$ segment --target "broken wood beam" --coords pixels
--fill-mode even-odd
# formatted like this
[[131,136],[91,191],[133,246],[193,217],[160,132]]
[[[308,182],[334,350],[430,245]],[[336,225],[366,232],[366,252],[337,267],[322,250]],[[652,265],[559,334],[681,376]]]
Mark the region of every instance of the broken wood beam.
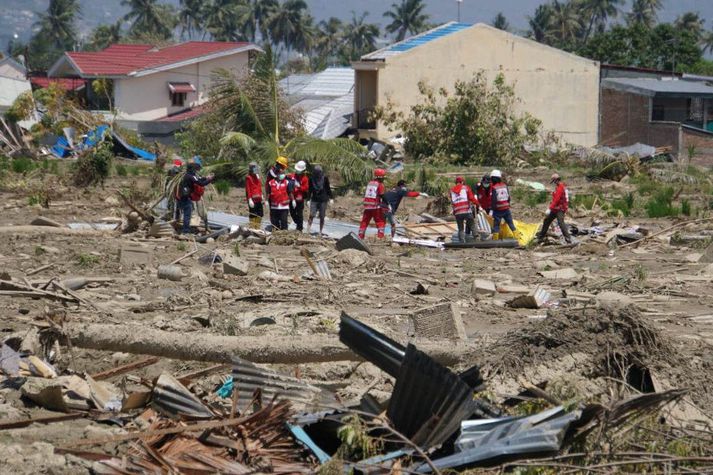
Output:
[[72,420],[87,417],[87,413],[82,412],[72,413],[35,418],[11,421],[4,421],[0,422],[0,430],[13,429],[26,427],[35,423],[40,424],[47,424]]
[[140,360],[136,361],[91,375],[92,378],[96,380],[105,380],[134,370],[143,368],[157,363],[160,359],[159,357],[148,357]]
[[[141,326],[69,323],[64,326],[65,334],[74,347],[89,349],[148,355],[173,359],[231,364],[234,356],[256,363],[293,364],[316,363],[338,361],[363,361],[360,357],[342,344],[336,336],[320,335],[308,335],[297,338],[290,336],[271,336],[268,341],[250,336],[226,336],[209,334],[172,332],[158,330]],[[449,340],[417,340],[412,341],[418,348],[445,365],[453,365],[463,361],[474,351],[474,346]]]

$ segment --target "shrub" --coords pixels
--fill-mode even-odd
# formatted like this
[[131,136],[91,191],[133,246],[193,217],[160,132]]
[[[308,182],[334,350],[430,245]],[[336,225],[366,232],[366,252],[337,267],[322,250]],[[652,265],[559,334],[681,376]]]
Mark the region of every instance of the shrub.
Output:
[[131,166],[133,167],[129,167],[130,174],[134,177],[139,176],[141,173],[141,171],[140,167],[136,166]]
[[645,207],[648,217],[652,218],[672,216],[678,216],[679,210],[672,205],[674,191],[672,187],[665,187],[654,194],[654,196],[647,202]]
[[79,157],[73,168],[73,183],[77,186],[84,187],[99,184],[103,186],[105,180],[109,175],[114,156],[111,145],[104,141],[95,148]]
[[681,202],[681,213],[685,216],[691,216],[692,212],[690,201],[684,198]]
[[227,180],[219,180],[213,183],[216,190],[220,195],[227,196],[229,193],[232,186],[230,182]]
[[115,167],[115,171],[116,175],[122,177],[126,177],[128,174],[127,168],[125,165],[121,164],[117,164]]
[[36,164],[29,158],[25,157],[20,157],[18,158],[14,158],[11,163],[11,168],[14,173],[20,174],[24,174],[33,170],[36,168]]

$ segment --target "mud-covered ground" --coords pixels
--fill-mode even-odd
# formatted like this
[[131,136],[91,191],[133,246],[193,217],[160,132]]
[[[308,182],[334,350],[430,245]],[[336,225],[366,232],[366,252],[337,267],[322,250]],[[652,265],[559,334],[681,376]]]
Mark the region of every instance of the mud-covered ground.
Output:
[[[222,241],[197,246],[198,252],[180,262],[186,276],[179,282],[158,279],[156,270],[196,249],[193,242],[171,238],[146,238],[144,233],[93,232],[74,235],[58,235],[37,231],[14,233],[6,230],[8,226],[26,225],[39,214],[63,223],[100,222],[106,218],[122,218],[128,211],[116,198],[115,190],[128,185],[129,178],[107,184],[106,189],[68,192],[45,209],[29,205],[26,197],[14,192],[0,194],[1,272],[16,280],[44,281],[74,277],[107,277],[113,280],[89,285],[75,293],[91,305],[61,304],[49,300],[0,295],[0,335],[22,334],[58,315],[70,323],[100,323],[181,332],[188,338],[195,333],[251,336],[270,347],[272,337],[337,333],[342,310],[405,343],[414,333],[409,314],[420,307],[451,301],[460,313],[469,339],[485,347],[499,341],[523,341],[507,332],[534,333],[550,312],[561,313],[597,306],[597,294],[614,290],[629,299],[614,298],[627,308],[637,307],[642,322],[665,337],[665,351],[677,357],[667,361],[662,387],[686,385],[697,388],[692,400],[703,414],[713,414],[713,394],[709,385],[700,385],[702,375],[713,373],[710,346],[713,342],[713,264],[702,262],[700,246],[671,246],[668,232],[641,245],[622,248],[606,245],[604,237],[580,236],[578,247],[537,246],[524,250],[439,250],[371,242],[374,256],[355,251],[337,252],[332,240],[290,233],[276,237],[268,244],[239,244],[240,258],[249,261],[248,276],[225,276],[219,268],[201,264],[198,258],[216,250],[227,255],[235,252],[235,243]],[[110,425],[82,419],[0,432],[0,452],[30,463],[28,473],[49,468],[76,474],[87,468],[71,456],[35,457],[16,453],[38,442],[60,446],[68,441],[120,431]],[[388,398],[394,381],[369,363],[338,363],[283,365],[276,369],[336,388],[341,401],[357,400],[368,390],[380,400]],[[140,359],[139,355],[63,347],[56,363],[57,369],[92,374]],[[5,421],[45,416],[52,413],[20,397],[19,391],[6,383],[0,390],[0,420]],[[676,223],[672,220],[615,219],[572,210],[580,229],[598,225],[642,226],[652,233]],[[554,299],[548,309],[513,309],[505,305],[515,294],[500,291],[540,285],[549,291]],[[524,355],[501,350],[496,359],[515,367],[544,363],[561,378],[563,357],[576,353],[577,342],[569,341],[553,361],[541,361],[537,354]],[[467,363],[488,365],[493,371],[492,393],[503,399],[517,390],[517,381],[502,377],[508,369],[496,371],[493,353],[475,352]],[[157,363],[130,373],[133,377],[153,378],[165,371],[178,376],[213,364],[162,359]],[[338,197],[329,218],[356,222],[360,214],[358,196]],[[327,262],[334,279],[325,281],[302,277],[310,270],[300,250],[305,249]],[[242,190],[235,189],[227,197],[215,195],[207,206],[234,213],[243,212]],[[593,331],[584,320],[569,320],[562,337],[585,340]],[[121,264],[120,248],[140,246],[148,252],[146,261],[135,265]],[[403,220],[425,210],[430,199],[405,199],[399,213]],[[515,218],[537,223],[545,211],[515,203]],[[493,281],[499,290],[495,295],[474,293],[472,285],[475,278]],[[202,377],[197,383],[212,390],[229,370]],[[549,279],[540,273],[561,269],[574,269],[574,276]],[[713,222],[683,231],[694,234],[713,230]],[[410,293],[420,283],[427,288],[427,295]],[[50,264],[49,268],[28,276],[29,272]],[[148,186],[141,177],[136,187]],[[49,449],[39,444],[34,453]],[[126,374],[111,381],[120,384]]]

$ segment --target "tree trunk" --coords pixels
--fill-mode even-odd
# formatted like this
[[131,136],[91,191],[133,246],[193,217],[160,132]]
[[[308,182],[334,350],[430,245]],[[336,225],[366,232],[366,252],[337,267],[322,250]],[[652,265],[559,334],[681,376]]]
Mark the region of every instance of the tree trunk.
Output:
[[[80,348],[149,355],[173,359],[225,363],[230,363],[233,356],[257,363],[292,364],[315,363],[339,361],[358,361],[362,359],[340,342],[336,336],[328,335],[290,336],[227,336],[193,333],[168,332],[140,326],[95,324],[70,324],[65,326],[65,332],[73,346]],[[473,352],[474,347],[449,340],[430,340],[413,342],[417,347],[445,365],[453,365],[462,361],[465,356]]]

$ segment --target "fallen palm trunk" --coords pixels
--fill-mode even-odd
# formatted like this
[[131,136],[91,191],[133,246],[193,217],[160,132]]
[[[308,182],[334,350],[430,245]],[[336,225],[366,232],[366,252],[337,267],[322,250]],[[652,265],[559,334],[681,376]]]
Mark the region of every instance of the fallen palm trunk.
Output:
[[26,225],[20,225],[16,226],[0,226],[0,235],[26,234],[55,235],[82,236],[98,236],[105,235],[111,231],[98,230],[94,229],[77,229],[53,227],[48,226]]
[[[250,336],[225,336],[205,334],[169,332],[136,326],[124,326],[99,324],[87,325],[70,324],[65,326],[65,333],[74,347],[128,353],[149,355],[182,360],[228,363],[236,356],[254,363],[297,364],[339,361],[358,361],[363,360],[341,343],[336,336],[311,335],[307,336],[274,336],[267,340]],[[437,341],[414,341],[419,349],[445,365],[453,365],[460,362],[475,349],[471,346],[449,340]]]

